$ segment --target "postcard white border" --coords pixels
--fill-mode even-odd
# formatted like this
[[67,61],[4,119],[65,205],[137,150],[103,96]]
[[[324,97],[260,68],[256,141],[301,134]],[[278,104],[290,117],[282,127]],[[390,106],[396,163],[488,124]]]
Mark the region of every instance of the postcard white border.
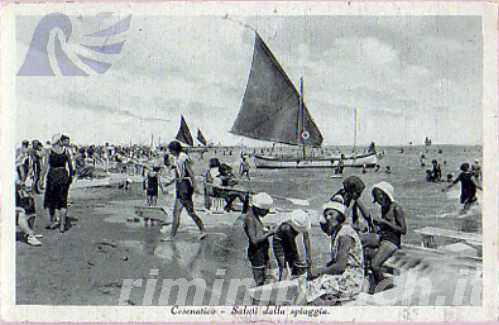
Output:
[[1,86],[0,129],[1,153],[5,155],[0,168],[1,192],[1,264],[1,318],[10,321],[107,321],[131,322],[146,321],[182,321],[193,322],[214,320],[213,316],[206,317],[178,316],[172,315],[169,307],[111,307],[27,306],[15,305],[15,253],[14,228],[12,215],[14,208],[12,173],[14,169],[14,136],[16,99],[15,76],[16,59],[15,50],[15,15],[42,15],[56,11],[72,14],[95,14],[104,10],[139,15],[173,15],[177,16],[226,15],[378,15],[383,16],[416,15],[477,15],[482,17],[483,27],[483,65],[483,132],[484,180],[483,229],[483,306],[477,307],[333,307],[335,311],[327,318],[309,318],[283,319],[278,317],[251,319],[240,319],[230,315],[231,307],[215,307],[219,312],[216,317],[217,321],[269,320],[324,321],[328,320],[345,321],[394,321],[411,320],[415,321],[490,320],[497,319],[497,289],[498,285],[497,254],[498,229],[497,178],[498,155],[497,130],[497,15],[498,9],[497,4],[482,2],[309,2],[227,2],[208,2],[121,3],[82,4],[78,3],[40,4],[6,4],[0,11]]

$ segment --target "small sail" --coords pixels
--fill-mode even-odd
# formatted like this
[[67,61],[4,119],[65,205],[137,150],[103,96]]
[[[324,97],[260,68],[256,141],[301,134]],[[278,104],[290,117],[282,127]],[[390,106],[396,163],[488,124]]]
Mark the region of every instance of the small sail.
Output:
[[181,122],[180,127],[176,136],[176,140],[177,140],[192,147],[194,143],[192,136],[187,124],[183,116],[181,116]]
[[202,133],[200,129],[198,129],[197,135],[197,139],[201,144],[205,146],[207,145],[207,141],[203,134]]
[[230,132],[234,134],[256,139],[294,145],[302,144],[316,146],[320,146],[323,140],[322,136],[305,105],[303,105],[303,130],[299,124],[300,97],[295,87],[268,47],[257,33],[255,33],[254,53],[248,82],[239,113]]

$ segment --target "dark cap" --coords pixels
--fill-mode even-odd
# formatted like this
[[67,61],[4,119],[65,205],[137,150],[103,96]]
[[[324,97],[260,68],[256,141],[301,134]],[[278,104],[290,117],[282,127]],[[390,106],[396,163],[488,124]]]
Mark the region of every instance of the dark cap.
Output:
[[168,144],[168,149],[173,152],[179,153],[183,151],[182,146],[180,142],[175,140]]
[[348,176],[343,182],[343,186],[346,192],[352,193],[353,192],[362,192],[365,188],[366,187],[364,183],[359,177],[355,176]]

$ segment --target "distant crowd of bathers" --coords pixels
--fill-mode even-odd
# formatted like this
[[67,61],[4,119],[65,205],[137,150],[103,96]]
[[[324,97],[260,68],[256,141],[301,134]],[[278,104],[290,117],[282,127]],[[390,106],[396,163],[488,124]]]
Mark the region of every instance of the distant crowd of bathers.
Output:
[[[42,235],[34,233],[33,224],[36,213],[35,200],[37,194],[43,194],[43,207],[48,211],[48,220],[47,229],[58,229],[61,233],[65,232],[70,224],[68,218],[69,190],[74,180],[107,178],[110,172],[137,175],[143,178],[143,188],[147,206],[157,206],[159,190],[163,191],[166,186],[175,183],[178,201],[174,209],[175,218],[184,206],[202,230],[205,229],[191,206],[192,196],[194,192],[195,177],[186,174],[192,174],[191,160],[180,143],[174,140],[168,146],[130,145],[115,145],[108,143],[100,145],[79,145],[72,143],[70,137],[64,134],[55,134],[50,140],[43,143],[38,140],[24,140],[16,150],[15,174],[16,224],[21,231],[24,241],[32,246],[41,246]],[[210,182],[224,186],[233,186],[236,178],[230,166],[219,162],[216,158],[210,160],[204,183]],[[234,200],[238,197],[245,200],[240,194],[218,191],[218,195],[226,200],[225,210],[230,211]],[[240,176],[249,179],[249,155],[241,154]],[[214,155],[218,153],[223,156],[233,156],[232,148],[213,148]],[[215,195],[216,190],[204,188],[208,208],[211,203],[208,194]],[[166,185],[161,178],[165,174],[170,181]],[[174,224],[172,232],[174,238],[176,232],[177,224]],[[201,160],[206,150],[199,151]],[[123,186],[128,187],[128,181]]]

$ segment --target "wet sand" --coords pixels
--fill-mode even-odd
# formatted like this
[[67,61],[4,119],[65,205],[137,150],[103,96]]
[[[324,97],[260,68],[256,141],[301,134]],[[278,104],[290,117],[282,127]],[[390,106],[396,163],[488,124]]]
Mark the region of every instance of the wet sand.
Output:
[[[245,249],[238,244],[246,245],[239,236],[237,246],[227,247],[227,232],[238,219],[241,213],[226,213],[222,215],[207,215],[200,213],[209,232],[208,237],[202,241],[198,239],[199,231],[187,214],[183,211],[181,225],[175,242],[160,242],[161,235],[159,223],[153,226],[145,226],[142,219],[138,222],[126,221],[135,217],[134,206],[143,205],[143,198],[140,189],[141,184],[134,184],[129,191],[115,188],[100,188],[71,191],[71,199],[75,202],[70,209],[70,217],[78,219],[67,232],[61,234],[58,230],[45,230],[46,218],[42,213],[37,219],[35,226],[36,233],[42,234],[43,247],[31,247],[22,241],[17,241],[17,269],[16,300],[18,304],[118,305],[120,292],[124,279],[148,279],[152,277],[163,279],[185,278],[189,280],[196,278],[204,278],[208,283],[213,280],[217,270],[235,256],[231,253],[236,251],[240,264],[245,265]],[[133,292],[128,305],[143,304],[144,289]],[[250,277],[249,268],[244,267],[238,270],[230,269],[227,276]],[[167,195],[159,202],[166,205],[168,209],[172,204],[172,195]],[[42,196],[37,198],[37,211],[42,212]],[[196,206],[200,208],[202,196],[196,196]]]

